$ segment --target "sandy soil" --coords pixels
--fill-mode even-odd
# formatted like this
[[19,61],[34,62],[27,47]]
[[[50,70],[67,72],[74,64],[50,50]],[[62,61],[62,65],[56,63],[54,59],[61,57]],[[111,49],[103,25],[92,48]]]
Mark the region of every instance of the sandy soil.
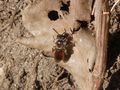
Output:
[[[23,25],[21,18],[22,17],[21,12],[27,5],[27,3],[23,0],[0,0],[0,90],[77,90],[77,85],[73,82],[75,82],[71,74],[65,70],[54,63],[52,63],[53,59],[42,56],[41,51],[36,49],[30,48],[15,42],[17,38],[23,37],[24,36],[28,37],[32,35],[31,34],[27,32],[27,31]],[[107,71],[106,73],[104,82],[103,87],[104,90],[120,90],[120,39],[120,4],[119,4],[112,13],[110,17],[109,43],[108,46],[108,60]],[[109,0],[110,2],[110,7],[114,4],[113,0]]]

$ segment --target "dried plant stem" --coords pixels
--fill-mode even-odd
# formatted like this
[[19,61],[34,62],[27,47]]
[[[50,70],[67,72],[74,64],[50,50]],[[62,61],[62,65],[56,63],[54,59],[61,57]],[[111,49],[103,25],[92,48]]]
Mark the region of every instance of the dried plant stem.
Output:
[[117,0],[113,6],[112,7],[110,11],[111,13],[113,11],[115,7],[120,1],[120,0]]
[[108,12],[109,8],[108,10],[108,0],[96,0],[95,5],[95,21],[96,37],[96,43],[97,51],[96,62],[95,67],[93,73],[93,82],[94,80],[93,90],[101,90],[101,86],[103,82],[103,78],[105,73],[106,66],[107,56],[107,47],[108,35],[109,19],[109,15],[108,13],[104,13],[104,12]]

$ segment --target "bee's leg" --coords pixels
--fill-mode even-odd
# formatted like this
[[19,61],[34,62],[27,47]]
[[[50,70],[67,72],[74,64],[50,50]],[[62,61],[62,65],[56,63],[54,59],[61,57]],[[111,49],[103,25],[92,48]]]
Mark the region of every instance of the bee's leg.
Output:
[[54,58],[54,55],[52,51],[42,51],[42,54],[46,57],[50,57]]

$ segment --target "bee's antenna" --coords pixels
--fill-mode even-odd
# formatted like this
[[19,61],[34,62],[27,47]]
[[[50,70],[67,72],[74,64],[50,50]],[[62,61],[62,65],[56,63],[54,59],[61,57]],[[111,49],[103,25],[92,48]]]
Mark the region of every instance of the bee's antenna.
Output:
[[54,31],[59,35],[58,31],[53,28]]

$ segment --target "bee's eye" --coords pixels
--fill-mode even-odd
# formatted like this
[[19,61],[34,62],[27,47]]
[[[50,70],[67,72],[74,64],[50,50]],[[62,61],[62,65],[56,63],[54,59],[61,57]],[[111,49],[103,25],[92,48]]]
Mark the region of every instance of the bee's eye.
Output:
[[61,35],[57,35],[57,39],[61,38]]
[[62,44],[61,41],[56,42],[57,45],[61,45]]
[[67,37],[69,34],[67,33],[63,33],[63,36]]
[[58,43],[59,44],[61,44],[60,40]]

